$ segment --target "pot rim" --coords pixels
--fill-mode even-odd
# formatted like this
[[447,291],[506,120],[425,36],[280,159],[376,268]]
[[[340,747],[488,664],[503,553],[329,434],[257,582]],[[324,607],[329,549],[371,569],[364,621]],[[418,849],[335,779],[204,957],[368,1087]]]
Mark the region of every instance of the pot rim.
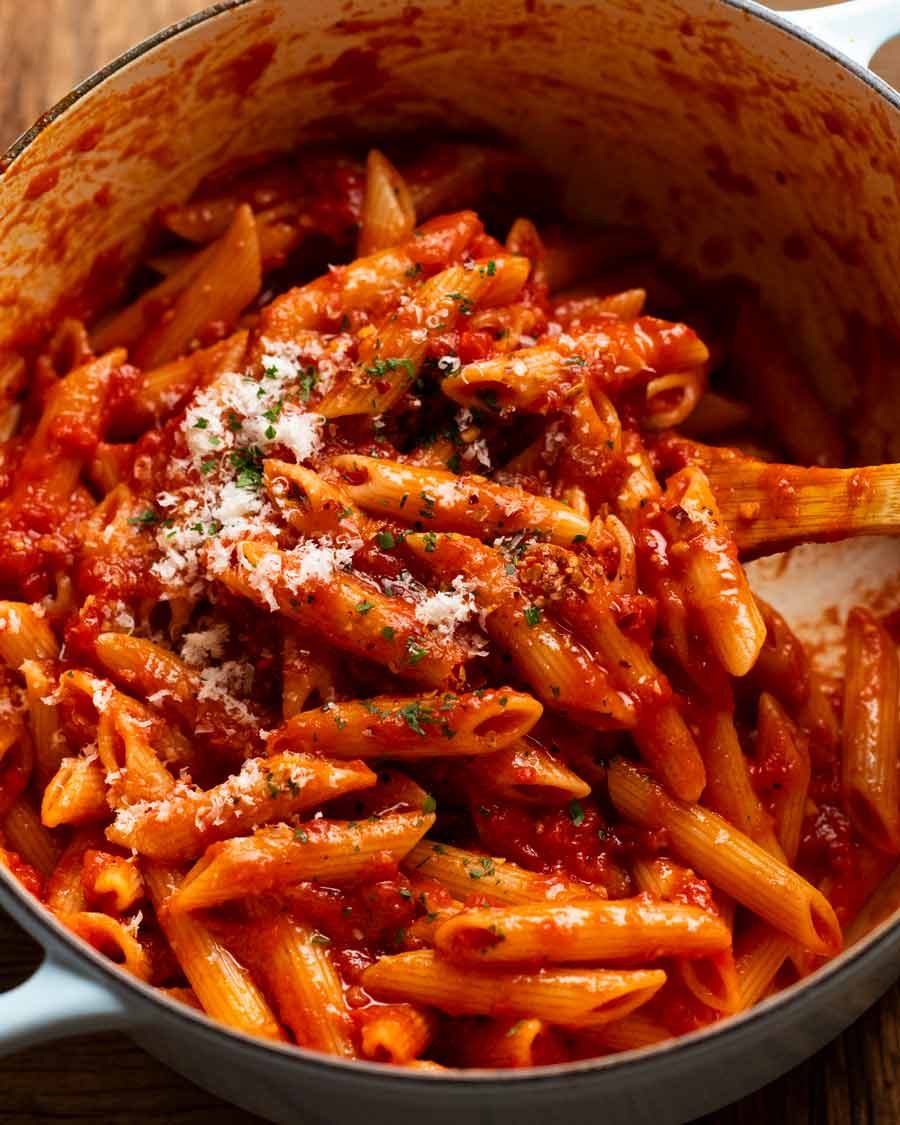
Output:
[[[868,935],[808,976],[746,1010],[694,1032],[658,1044],[600,1057],[518,1070],[478,1069],[424,1072],[363,1060],[345,1060],[293,1045],[262,1039],[231,1028],[171,998],[150,985],[133,977],[64,927],[41,902],[37,902],[5,868],[0,865],[0,904],[49,956],[59,947],[63,964],[73,959],[103,978],[101,983],[165,1010],[185,1023],[187,1032],[204,1034],[225,1044],[236,1044],[266,1057],[277,1056],[295,1065],[344,1071],[347,1076],[394,1087],[398,1080],[424,1091],[438,1083],[460,1090],[479,1090],[489,1081],[506,1086],[549,1086],[579,1076],[634,1069],[657,1060],[670,1062],[739,1036],[799,998],[799,994],[819,989],[838,974],[846,974],[863,960],[879,960],[884,950],[899,937],[900,912],[885,920]],[[10,167],[49,126],[106,80],[157,47],[196,26],[259,0],[222,0],[147,37],[83,80],[48,110],[0,155],[0,183]],[[900,93],[875,74],[781,14],[751,0],[713,0],[773,26],[813,48],[869,86],[895,109],[900,111]],[[126,1022],[126,1029],[143,1027],[147,1019],[140,1015]]]

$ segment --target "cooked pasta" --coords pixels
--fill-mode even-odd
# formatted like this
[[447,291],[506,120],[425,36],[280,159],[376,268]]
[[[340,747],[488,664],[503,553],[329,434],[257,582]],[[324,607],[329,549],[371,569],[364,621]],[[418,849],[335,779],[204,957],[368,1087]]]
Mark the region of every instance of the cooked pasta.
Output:
[[[494,189],[526,179],[526,162],[491,146],[448,143],[423,152],[309,153],[249,169],[159,213],[160,240],[144,263],[159,279],[91,325],[67,319],[46,342],[0,355],[0,861],[70,929],[134,975],[234,1029],[337,1056],[427,1070],[530,1067],[654,1045],[743,1009],[808,972],[895,909],[899,831],[895,624],[862,605],[848,613],[846,675],[829,681],[777,610],[753,596],[743,561],[798,542],[897,531],[900,466],[840,467],[844,441],[759,303],[742,295],[712,336],[657,315],[657,295],[709,326],[689,281],[681,293],[649,257],[617,271],[620,259],[649,252],[644,237],[616,229],[572,234],[508,213]],[[747,374],[747,402],[724,370]],[[473,208],[490,201],[491,231]]]

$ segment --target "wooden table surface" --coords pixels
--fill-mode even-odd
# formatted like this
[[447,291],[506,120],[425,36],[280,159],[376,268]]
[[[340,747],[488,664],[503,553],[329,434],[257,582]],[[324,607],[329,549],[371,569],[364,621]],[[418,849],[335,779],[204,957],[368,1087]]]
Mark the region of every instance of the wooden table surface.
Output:
[[[119,1033],[78,1037],[50,1047],[26,1051],[0,1063],[0,1125],[65,1122],[69,1125],[132,1125],[249,1125],[259,1119],[227,1105],[164,1068]],[[153,31],[207,6],[197,0],[0,0],[0,150],[78,80]],[[789,1125],[896,1125],[900,1120],[900,984],[851,1029],[802,1066],[756,1094],[703,1120],[703,1125],[752,1125],[773,1122]],[[0,990],[24,980],[40,959],[36,945],[0,913]],[[881,51],[877,65],[884,76],[900,84],[900,42]],[[772,5],[783,8],[801,6],[791,0],[780,0]]]

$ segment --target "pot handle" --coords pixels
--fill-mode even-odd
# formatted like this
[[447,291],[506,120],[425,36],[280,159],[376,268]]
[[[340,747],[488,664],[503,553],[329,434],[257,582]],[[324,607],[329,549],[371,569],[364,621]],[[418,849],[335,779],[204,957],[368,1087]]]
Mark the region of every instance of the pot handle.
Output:
[[0,1057],[29,1046],[74,1034],[122,1027],[128,1022],[125,1004],[112,989],[48,955],[30,978],[15,988],[0,994]]
[[787,22],[819,39],[826,45],[864,67],[868,67],[869,62],[879,47],[900,31],[900,4],[895,0],[847,0],[845,2],[823,7],[793,11],[780,11],[776,14]]

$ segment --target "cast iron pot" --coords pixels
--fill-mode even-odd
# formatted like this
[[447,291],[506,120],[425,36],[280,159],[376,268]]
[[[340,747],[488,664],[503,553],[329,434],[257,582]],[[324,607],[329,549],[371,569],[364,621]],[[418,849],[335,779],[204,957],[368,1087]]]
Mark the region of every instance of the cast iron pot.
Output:
[[[864,67],[877,47],[900,28],[900,0],[854,0],[827,9],[779,16],[747,0],[493,0],[419,0],[416,7],[376,0],[357,11],[352,0],[229,0],[165,31],[127,53],[72,92],[14,145],[0,166],[0,345],[39,334],[57,315],[95,305],[140,253],[156,205],[186,198],[203,175],[233,160],[322,138],[376,136],[414,129],[507,136],[539,157],[562,182],[573,215],[646,225],[665,256],[709,276],[740,274],[755,280],[814,371],[817,388],[836,413],[855,408],[851,437],[866,460],[900,460],[898,388],[885,364],[860,362],[861,339],[894,340],[900,289],[900,97]],[[900,926],[891,921],[811,977],[733,1020],[658,1048],[538,1070],[434,1075],[329,1059],[232,1032],[135,981],[65,930],[0,869],[0,903],[44,948],[45,960],[29,981],[0,997],[0,1051],[94,1030],[119,1028],[171,1067],[228,1100],[275,1122],[343,1123],[364,1114],[371,1125],[487,1123],[603,1120],[604,1125],[668,1125],[708,1112],[772,1080],[826,1043],[873,1003],[900,973]],[[808,567],[788,566],[779,601],[830,603],[849,597],[847,556],[824,554]],[[857,567],[886,587],[900,572],[897,543],[853,547]]]

